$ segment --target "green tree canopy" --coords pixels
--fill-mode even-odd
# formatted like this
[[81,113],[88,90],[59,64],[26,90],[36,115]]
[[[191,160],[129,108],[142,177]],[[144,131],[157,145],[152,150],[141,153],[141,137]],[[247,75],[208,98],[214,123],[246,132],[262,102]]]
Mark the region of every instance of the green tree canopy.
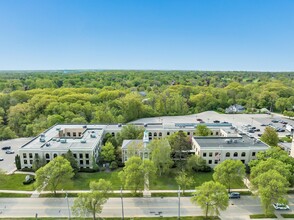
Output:
[[210,170],[206,164],[206,160],[201,157],[198,155],[193,155],[188,158],[186,166],[188,171],[191,172],[195,172],[204,171],[208,169],[209,170]]
[[77,159],[75,158],[71,150],[68,150],[67,153],[62,155],[62,156],[70,162],[71,167],[72,167],[75,174],[80,170],[80,167],[79,167]]
[[245,176],[245,166],[240,160],[236,160],[228,159],[217,165],[214,169],[213,179],[218,182],[219,182],[227,187],[230,193],[231,185],[233,184],[242,182],[242,181]]
[[205,213],[206,218],[206,220],[208,215],[218,215],[221,213],[218,211],[222,210],[222,211],[226,210],[229,205],[229,199],[227,191],[225,186],[218,182],[209,181],[204,183],[199,187],[197,188],[196,186],[196,191],[195,195],[191,198],[191,202],[200,206],[204,213]]
[[178,175],[177,175],[175,179],[178,185],[180,186],[183,191],[183,194],[185,190],[189,187],[191,187],[194,183],[194,181],[192,177],[189,177],[187,173],[183,171],[180,171]]
[[102,147],[101,154],[102,159],[107,162],[111,162],[111,161],[115,160],[115,149],[111,142],[107,142],[105,145],[105,146]]
[[74,175],[73,169],[71,166],[69,161],[61,156],[58,156],[52,160],[47,164],[36,171],[36,185],[39,190],[40,190],[45,186],[50,190],[54,192],[55,196],[56,194],[56,190],[59,185],[63,182],[65,182],[72,178]]
[[266,127],[265,130],[260,139],[267,144],[271,146],[277,146],[277,145],[279,141],[279,139],[277,133],[274,128],[270,127]]
[[209,136],[211,134],[211,130],[205,125],[198,124],[196,128],[195,135],[198,136]]
[[92,214],[94,220],[96,219],[96,214],[98,214],[102,212],[103,204],[105,204],[109,197],[109,193],[112,191],[111,182],[103,179],[101,179],[97,182],[93,182],[95,181],[90,182],[90,190],[92,190],[88,193],[79,193],[77,198],[74,200],[74,204],[72,207],[73,213],[78,216],[83,217],[88,216]]
[[166,139],[157,139],[153,140],[147,145],[151,152],[151,162],[152,160],[154,164],[157,169],[159,176],[168,172],[173,163],[173,162],[171,158],[171,147],[169,143]]

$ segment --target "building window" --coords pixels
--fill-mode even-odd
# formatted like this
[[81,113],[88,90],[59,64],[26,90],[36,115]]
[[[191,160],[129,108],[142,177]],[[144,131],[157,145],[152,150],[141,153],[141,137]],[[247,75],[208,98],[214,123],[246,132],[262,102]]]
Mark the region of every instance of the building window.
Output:
[[113,138],[115,135],[115,133],[113,131],[112,134]]
[[80,160],[80,165],[83,165],[83,160]]
[[89,165],[89,160],[86,160],[86,165]]
[[56,152],[53,156],[54,158],[57,157],[57,156]]
[[236,151],[234,154],[234,157],[238,157],[238,153]]
[[211,156],[213,155],[211,151],[209,154],[209,157],[213,157]]
[[38,153],[35,153],[35,158],[39,156]]
[[210,160],[209,159],[208,164],[212,164],[212,160]]
[[30,164],[33,164],[33,160],[30,160]]
[[211,135],[213,135],[213,132],[211,132]]
[[73,132],[73,136],[76,137],[76,132]]
[[68,133],[67,131],[67,136],[71,136],[69,131]]
[[50,159],[50,155],[47,153],[46,152],[45,157],[46,159]]
[[218,164],[219,160],[215,160],[214,163],[214,164]]
[[245,160],[241,160],[242,163],[245,164]]
[[27,164],[27,160],[24,160],[24,164]]
[[244,152],[242,152],[241,156],[244,157],[246,156],[246,153]]
[[252,156],[256,156],[256,152],[252,152]]
[[73,154],[73,157],[76,158],[77,158],[77,154]]
[[206,157],[207,153],[203,153],[203,157]]
[[226,155],[226,157],[230,157],[230,152],[227,152]]
[[157,137],[157,133],[155,131],[154,133],[154,137]]
[[162,132],[159,132],[159,137],[162,137]]
[[170,135],[170,132],[167,132],[167,135]]
[[29,158],[33,158],[33,154],[31,153],[29,153]]
[[85,155],[85,158],[89,158],[89,154],[87,152]]
[[216,132],[216,136],[220,135],[218,134],[220,133]]
[[190,132],[187,132],[188,137],[190,134]]
[[26,153],[23,153],[23,158],[27,158],[27,157]]
[[78,134],[80,138],[82,135],[82,133],[80,132]]
[[83,154],[81,152],[79,155],[79,158],[83,158]]

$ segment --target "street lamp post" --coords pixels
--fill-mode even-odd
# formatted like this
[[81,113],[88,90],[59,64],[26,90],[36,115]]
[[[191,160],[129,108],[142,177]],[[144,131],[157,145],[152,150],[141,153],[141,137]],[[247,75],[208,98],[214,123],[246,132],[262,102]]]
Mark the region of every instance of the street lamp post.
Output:
[[122,186],[120,190],[121,190],[121,198],[122,212],[122,220],[124,220],[124,210],[123,201],[122,190]]
[[[68,195],[67,191],[65,191],[66,195],[66,197],[65,197],[67,202],[68,214],[68,219],[72,218],[71,217],[70,214],[71,216],[70,211],[69,203],[68,196]],[[63,192],[63,189],[62,190]]]

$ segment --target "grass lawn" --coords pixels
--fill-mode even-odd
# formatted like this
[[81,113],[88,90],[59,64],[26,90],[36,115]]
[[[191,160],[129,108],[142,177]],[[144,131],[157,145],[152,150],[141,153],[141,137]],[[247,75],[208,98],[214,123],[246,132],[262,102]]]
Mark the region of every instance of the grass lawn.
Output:
[[250,215],[250,219],[255,219],[270,218],[276,218],[278,217],[274,214],[264,215],[266,214],[252,214],[254,215]]
[[[158,220],[162,219],[171,220],[175,220],[179,218],[175,217],[152,217],[148,218],[138,217],[134,217],[130,218],[123,218],[126,220],[136,220],[147,219]],[[181,219],[186,220],[205,220],[205,217],[203,216],[181,216]],[[14,220],[34,220],[37,218],[7,218],[5,219]],[[102,218],[96,217],[97,219],[114,220],[119,220],[122,218]],[[72,219],[79,220],[92,219],[94,218],[70,218]],[[57,218],[51,217],[53,218],[42,218],[42,220],[50,220],[55,219]],[[221,218],[218,217],[212,217],[207,219],[212,219],[216,220]],[[69,218],[59,218],[57,219],[63,220],[67,219]]]
[[294,219],[294,214],[282,214],[280,215],[284,218],[290,218]]
[[9,190],[22,190],[33,191],[34,189],[34,184],[24,185],[23,182],[25,180],[26,174],[13,174],[11,175],[5,175],[5,177],[4,181],[0,181],[0,189]]
[[20,198],[27,197],[25,198],[30,197],[31,197],[31,194],[27,194],[15,193],[0,193],[0,198]]

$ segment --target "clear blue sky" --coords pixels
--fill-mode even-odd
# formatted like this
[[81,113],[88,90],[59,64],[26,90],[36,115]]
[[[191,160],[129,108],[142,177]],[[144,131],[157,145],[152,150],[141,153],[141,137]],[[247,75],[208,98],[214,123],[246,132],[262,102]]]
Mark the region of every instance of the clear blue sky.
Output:
[[0,0],[0,70],[67,69],[161,69],[206,70],[294,71],[294,0],[288,0]]

